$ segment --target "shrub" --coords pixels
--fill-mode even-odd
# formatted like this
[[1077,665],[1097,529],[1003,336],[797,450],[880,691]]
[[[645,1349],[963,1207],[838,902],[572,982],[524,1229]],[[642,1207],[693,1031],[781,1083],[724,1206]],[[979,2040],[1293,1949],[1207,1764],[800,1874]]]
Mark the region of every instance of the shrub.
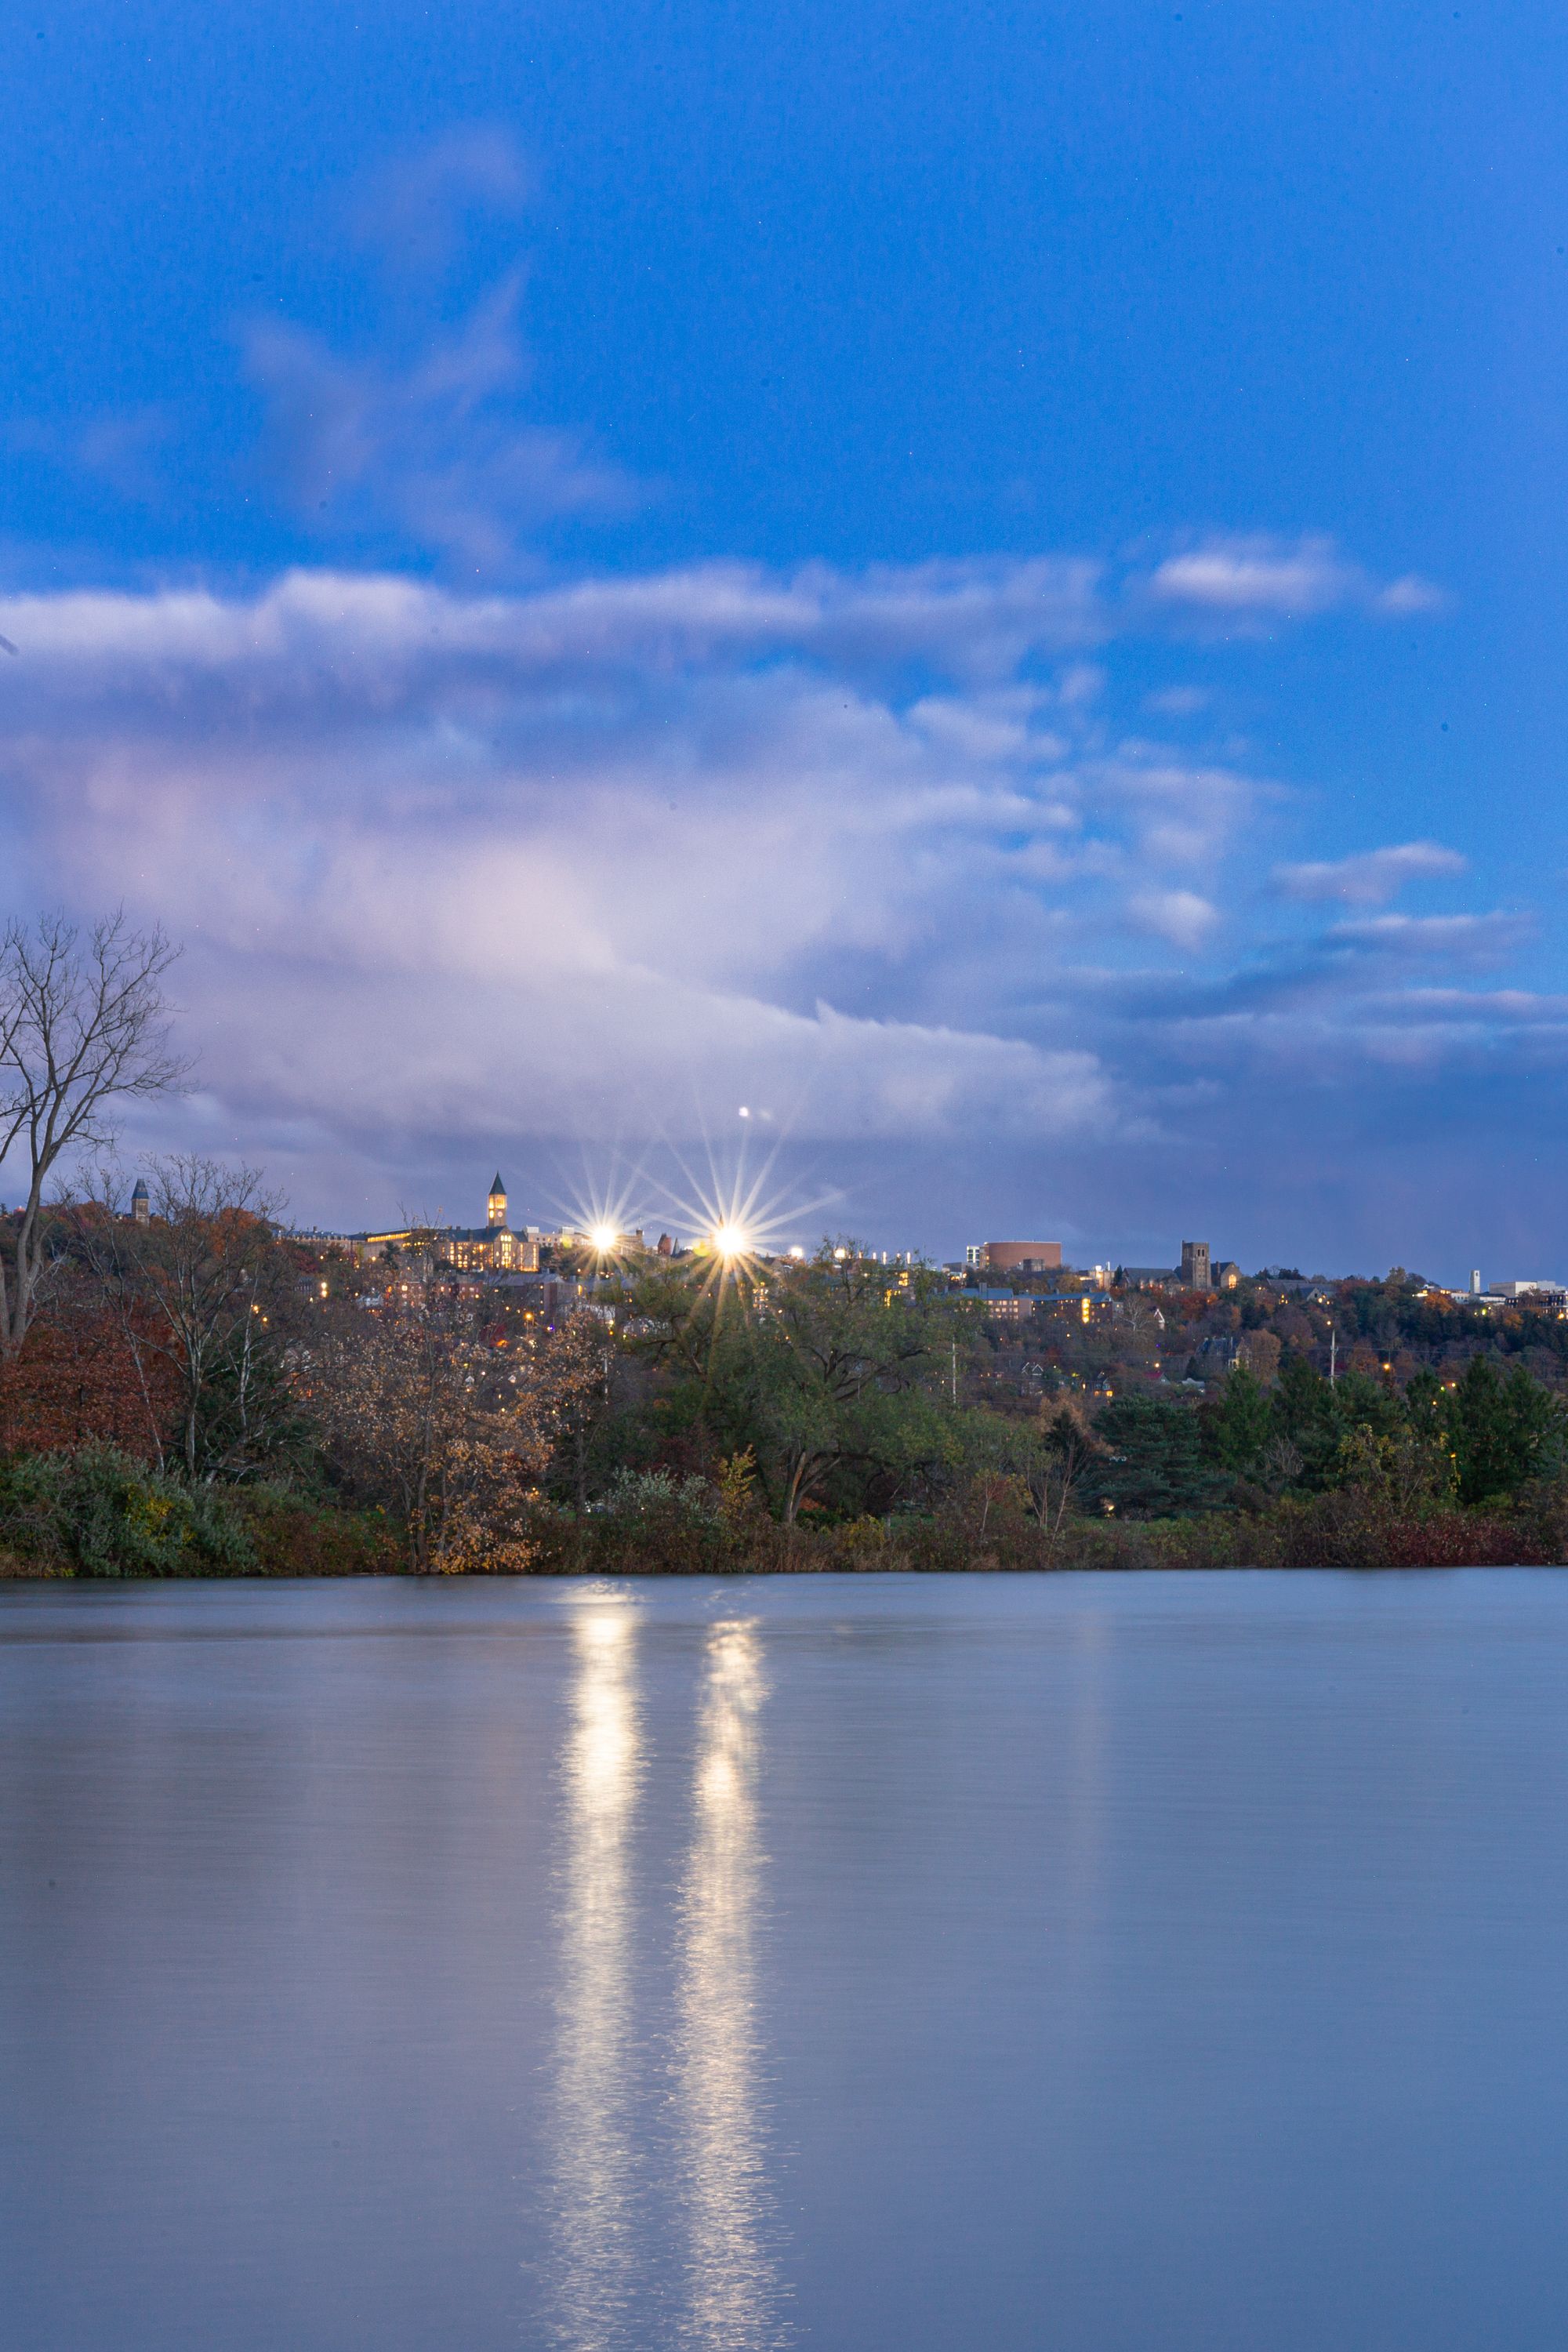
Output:
[[379,1510],[353,1510],[303,1498],[284,1489],[264,1486],[244,1489],[235,1500],[249,1536],[256,1573],[275,1577],[338,1576],[396,1573],[405,1566],[405,1549],[399,1533]]
[[0,1466],[0,1547],[15,1555],[27,1573],[66,1573],[101,1578],[237,1575],[253,1571],[257,1560],[244,1519],[232,1500],[215,1489],[188,1487],[148,1469],[112,1447],[89,1447],[68,1454],[10,1456]]

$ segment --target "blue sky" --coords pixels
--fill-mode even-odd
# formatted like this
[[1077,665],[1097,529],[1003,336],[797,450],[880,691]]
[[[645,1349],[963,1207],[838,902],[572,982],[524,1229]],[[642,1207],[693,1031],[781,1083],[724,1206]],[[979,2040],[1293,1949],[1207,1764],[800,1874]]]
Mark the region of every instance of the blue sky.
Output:
[[531,1218],[623,1177],[649,1216],[677,1160],[775,1146],[785,1216],[946,1254],[990,1233],[1058,1234],[1076,1255],[1159,1259],[1193,1234],[1243,1259],[1562,1275],[1564,831],[1566,23],[1546,7],[718,7],[392,5],[59,7],[0,29],[8,131],[0,156],[0,845],[7,905],[127,903],[186,942],[179,992],[203,1086],[128,1148],[193,1140],[267,1161],[305,1219],[379,1220],[411,1203],[474,1216],[497,1157]]

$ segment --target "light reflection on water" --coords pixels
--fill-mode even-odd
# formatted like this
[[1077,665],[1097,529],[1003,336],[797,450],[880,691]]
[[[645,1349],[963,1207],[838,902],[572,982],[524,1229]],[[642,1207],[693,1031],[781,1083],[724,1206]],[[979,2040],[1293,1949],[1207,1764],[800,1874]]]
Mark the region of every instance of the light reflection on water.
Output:
[[[573,1610],[574,1682],[561,1768],[564,1829],[552,2167],[552,2320],[556,2340],[572,2352],[613,2352],[613,2347],[679,2340],[710,2352],[754,2352],[782,2344],[766,2147],[757,2104],[761,2058],[755,2011],[755,1935],[763,1862],[758,1843],[758,1714],[765,1690],[757,1627],[731,1622],[709,1629],[701,1664],[694,1755],[685,1801],[690,1811],[671,1955],[648,1949],[641,1937],[637,1889],[639,1810],[647,1763],[639,1709],[637,1606],[620,1597],[593,1598]],[[660,2034],[657,2001],[667,1958],[675,1963],[671,2032]]]
[[686,2340],[716,2352],[743,2352],[782,2341],[777,2320],[778,2280],[769,2244],[771,2201],[758,2101],[761,2057],[754,2015],[754,1941],[762,1864],[757,1822],[758,1715],[765,1691],[758,1632],[753,1622],[715,1625],[709,1636],[692,1792],[693,1832],[682,1895],[678,2048],[679,2108],[683,2126],[680,2154],[687,2181],[689,2303],[683,2320]]
[[563,1756],[566,1834],[555,2109],[554,2262],[557,2335],[574,2352],[591,2352],[624,2340],[637,2283],[636,2100],[633,1838],[643,1766],[637,1685],[637,1613],[626,1601],[605,1598],[574,1610],[572,1625],[575,1665],[570,1726]]

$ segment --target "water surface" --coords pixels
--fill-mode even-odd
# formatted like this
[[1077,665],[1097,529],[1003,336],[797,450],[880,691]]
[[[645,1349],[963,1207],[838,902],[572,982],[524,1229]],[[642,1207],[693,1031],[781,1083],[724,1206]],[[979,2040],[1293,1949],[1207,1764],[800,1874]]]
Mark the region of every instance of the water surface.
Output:
[[1568,1577],[1500,1573],[999,1578],[0,1588],[0,2334],[9,2352],[293,2352],[817,2347],[835,2352],[1236,2352],[1561,2346],[1568,2323]]

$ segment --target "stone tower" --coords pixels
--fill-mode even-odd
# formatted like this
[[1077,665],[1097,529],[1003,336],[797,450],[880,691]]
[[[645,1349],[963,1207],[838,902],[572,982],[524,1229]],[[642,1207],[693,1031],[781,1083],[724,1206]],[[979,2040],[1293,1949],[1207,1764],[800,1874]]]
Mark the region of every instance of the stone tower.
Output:
[[1183,1241],[1182,1246],[1181,1276],[1184,1286],[1194,1290],[1206,1291],[1212,1288],[1210,1245],[1206,1243]]
[[508,1220],[508,1196],[501,1176],[498,1171],[488,1198],[488,1222],[490,1228],[505,1229]]

